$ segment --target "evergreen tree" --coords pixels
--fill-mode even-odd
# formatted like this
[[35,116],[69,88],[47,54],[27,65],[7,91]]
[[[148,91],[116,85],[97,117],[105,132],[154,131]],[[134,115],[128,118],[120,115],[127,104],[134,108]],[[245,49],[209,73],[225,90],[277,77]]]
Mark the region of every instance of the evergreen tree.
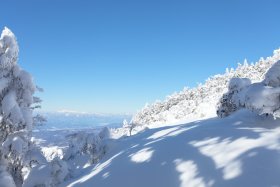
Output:
[[28,165],[27,156],[31,150],[30,135],[33,125],[33,116],[32,118],[33,105],[37,102],[41,101],[33,97],[34,92],[36,91],[36,87],[29,73],[21,69],[17,63],[19,51],[18,45],[14,34],[6,27],[1,34],[0,43],[0,130],[0,143],[1,145],[0,150],[1,172],[11,175],[13,182],[16,186],[20,186],[23,182],[23,168]]

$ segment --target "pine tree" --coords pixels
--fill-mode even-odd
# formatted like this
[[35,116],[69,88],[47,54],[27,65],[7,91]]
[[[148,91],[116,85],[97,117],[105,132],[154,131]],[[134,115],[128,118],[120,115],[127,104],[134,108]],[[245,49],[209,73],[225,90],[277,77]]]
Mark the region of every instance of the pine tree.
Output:
[[28,164],[26,157],[31,148],[30,135],[33,125],[33,119],[32,114],[33,108],[33,104],[40,101],[34,99],[33,95],[36,90],[36,86],[33,82],[31,75],[27,72],[21,69],[17,63],[19,51],[18,45],[14,34],[6,27],[1,34],[0,43],[0,130],[0,142],[1,146],[0,151],[0,156],[2,172],[9,173],[12,177],[16,186],[20,186],[23,182],[23,176],[22,169]]

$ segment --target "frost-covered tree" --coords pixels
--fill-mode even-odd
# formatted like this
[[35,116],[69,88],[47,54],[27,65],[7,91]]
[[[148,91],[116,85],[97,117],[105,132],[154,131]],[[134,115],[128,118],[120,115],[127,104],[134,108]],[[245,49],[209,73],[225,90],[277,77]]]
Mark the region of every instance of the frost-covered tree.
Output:
[[0,145],[1,143],[0,152],[0,167],[3,172],[10,175],[13,180],[11,183],[13,183],[17,186],[21,186],[23,182],[23,168],[27,166],[30,162],[28,155],[31,150],[30,134],[33,124],[33,119],[32,114],[33,106],[38,100],[34,99],[33,95],[36,90],[36,86],[33,82],[31,75],[27,72],[21,69],[17,63],[18,59],[19,50],[16,38],[12,32],[6,27],[1,34],[0,43]]
[[78,132],[67,136],[70,142],[69,144],[69,148],[67,149],[63,158],[63,160],[67,161],[75,159],[78,156],[85,155],[89,156],[89,163],[91,164],[95,163],[105,154],[106,150],[106,145],[105,141],[110,138],[110,131],[108,127],[104,127],[99,133],[92,133]]
[[128,131],[127,135],[128,133],[130,137],[132,134],[133,129],[138,126],[140,126],[136,124],[131,121],[129,124],[128,121],[125,119],[124,119],[122,128],[127,130]]
[[123,128],[128,128],[129,124],[127,120],[125,118],[123,121]]

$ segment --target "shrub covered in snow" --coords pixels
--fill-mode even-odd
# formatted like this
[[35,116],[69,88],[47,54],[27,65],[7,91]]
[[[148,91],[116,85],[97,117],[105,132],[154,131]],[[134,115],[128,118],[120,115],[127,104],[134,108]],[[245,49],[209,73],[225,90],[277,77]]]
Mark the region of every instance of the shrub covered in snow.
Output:
[[276,87],[276,88],[268,86],[267,86],[262,82],[258,83],[255,83],[249,86],[247,92],[246,91],[245,106],[246,108],[255,112],[261,115],[262,114],[270,114],[274,116],[275,117],[280,117],[279,113],[280,105],[280,87]]
[[247,92],[246,95],[246,108],[247,108],[259,114],[269,114],[274,116],[275,117],[279,118],[280,116],[280,61],[278,61],[269,69],[265,75],[265,79],[262,82],[253,84],[249,87]]
[[96,162],[105,154],[106,150],[106,140],[110,138],[110,131],[108,127],[104,127],[98,134],[96,133],[91,133],[79,132],[68,136],[70,142],[69,147],[66,151],[63,160],[68,160],[75,159],[75,157],[82,155],[88,155],[90,160],[89,161],[91,164]]
[[[280,117],[280,61],[277,61],[267,72],[263,81],[256,83],[250,84],[250,80],[241,81],[245,79],[238,79],[234,78],[230,80],[229,91],[225,94],[224,94],[219,103],[217,112],[218,116],[223,117],[230,115],[233,112],[241,108],[246,108],[261,115],[263,114],[272,115],[275,117]],[[231,85],[232,81],[235,84]]]
[[217,111],[217,115],[220,117],[225,117],[238,110],[245,107],[245,93],[247,88],[251,83],[250,79],[246,78],[232,78],[229,82],[228,88],[228,92],[225,93],[221,98],[218,104]]
[[139,125],[138,125],[132,122],[132,120],[129,124],[126,119],[124,119],[122,128],[125,130],[125,134],[131,136],[132,134],[133,129],[138,126],[141,126]]

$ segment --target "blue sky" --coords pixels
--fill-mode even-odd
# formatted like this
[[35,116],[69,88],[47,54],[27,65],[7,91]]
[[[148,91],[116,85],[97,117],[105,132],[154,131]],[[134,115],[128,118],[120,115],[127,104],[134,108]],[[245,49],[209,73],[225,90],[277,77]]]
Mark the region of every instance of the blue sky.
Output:
[[270,56],[273,50],[280,47],[280,34],[279,13],[280,1],[274,0],[259,0],[255,1],[233,0],[187,0],[183,1],[175,0],[102,0],[98,1],[64,0],[11,0],[1,2],[0,21],[0,27],[8,26],[17,36],[20,47],[20,58],[19,62],[23,68],[32,73],[37,84],[44,88],[45,92],[40,95],[44,101],[43,110],[56,110],[65,109],[92,112],[119,113],[127,112],[132,113],[143,107],[146,102],[152,103],[155,99],[164,99],[166,95],[179,91],[185,86],[194,87],[198,82],[202,82],[211,75],[224,72],[226,67],[236,67],[237,62],[242,62],[246,57],[249,62],[253,62],[264,56]]

